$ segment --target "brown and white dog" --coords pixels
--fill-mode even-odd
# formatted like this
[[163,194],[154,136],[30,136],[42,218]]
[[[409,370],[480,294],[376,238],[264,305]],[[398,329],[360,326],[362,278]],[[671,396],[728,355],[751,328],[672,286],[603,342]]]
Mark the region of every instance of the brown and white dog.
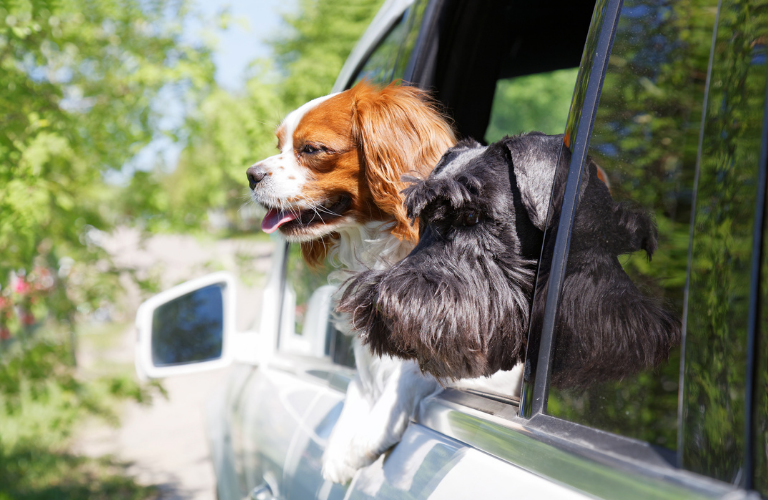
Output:
[[[447,149],[457,142],[452,127],[425,92],[414,87],[390,85],[381,90],[363,81],[350,90],[310,101],[287,115],[277,130],[278,154],[256,163],[246,170],[254,200],[268,209],[261,226],[265,232],[279,231],[289,242],[300,243],[305,261],[314,265],[328,257],[341,267],[354,271],[385,268],[406,257],[418,241],[418,226],[407,217],[402,192],[406,185],[400,178],[405,174],[426,177]],[[323,475],[328,480],[343,483],[351,479],[356,470],[372,463],[384,452],[400,440],[420,400],[441,389],[435,378],[423,375],[414,361],[372,356],[368,348],[355,339],[353,344],[358,372],[349,386],[343,410],[331,435],[323,457]],[[356,335],[346,317],[337,326],[350,335]]]

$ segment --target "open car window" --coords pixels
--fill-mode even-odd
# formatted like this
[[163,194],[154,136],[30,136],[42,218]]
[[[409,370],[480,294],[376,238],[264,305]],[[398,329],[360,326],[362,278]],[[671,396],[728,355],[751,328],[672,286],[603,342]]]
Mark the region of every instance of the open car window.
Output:
[[[431,89],[453,119],[459,135],[480,141],[497,140],[505,135],[536,130],[562,134],[575,80],[573,69],[579,66],[595,0],[579,0],[521,4],[504,0],[485,0],[481,2],[445,0],[442,5],[434,31],[422,50],[424,59],[411,77],[423,87]],[[535,102],[531,102],[532,84],[545,85],[549,100],[543,95],[535,95]],[[513,116],[518,112],[526,118],[518,120]],[[558,74],[557,70],[569,70]]]
[[489,123],[484,136],[485,143],[493,143],[508,135],[516,135],[524,132],[537,131],[549,134],[560,134],[564,131],[578,70],[573,68],[522,76],[500,79],[496,82]]

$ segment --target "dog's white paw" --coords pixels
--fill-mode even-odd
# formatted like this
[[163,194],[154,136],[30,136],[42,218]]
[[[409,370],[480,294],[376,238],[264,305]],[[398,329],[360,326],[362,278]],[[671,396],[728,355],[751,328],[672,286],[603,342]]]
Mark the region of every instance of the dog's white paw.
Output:
[[341,484],[345,484],[351,481],[358,469],[349,463],[344,455],[338,454],[324,453],[322,461],[322,475],[325,480]]

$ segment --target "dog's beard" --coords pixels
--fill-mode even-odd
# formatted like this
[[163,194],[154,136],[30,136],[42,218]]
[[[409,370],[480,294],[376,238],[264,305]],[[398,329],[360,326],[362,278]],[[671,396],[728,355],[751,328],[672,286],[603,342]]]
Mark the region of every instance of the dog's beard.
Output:
[[[507,245],[497,241],[496,252],[487,252],[487,237],[484,246],[468,235],[459,235],[450,242],[442,242],[427,228],[410,256],[388,270],[362,272],[350,280],[339,304],[339,309],[350,314],[354,326],[375,354],[418,360],[421,370],[442,379],[471,378],[490,375],[499,370],[510,370],[522,356],[528,324],[535,263],[520,257]],[[477,228],[473,232],[480,235],[481,229]]]

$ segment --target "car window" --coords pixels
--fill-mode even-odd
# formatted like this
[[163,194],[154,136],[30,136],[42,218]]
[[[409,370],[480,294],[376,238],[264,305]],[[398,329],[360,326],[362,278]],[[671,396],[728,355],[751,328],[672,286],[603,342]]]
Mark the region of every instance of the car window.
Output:
[[[308,266],[302,256],[300,245],[292,244],[288,248],[286,266],[283,316],[280,329],[281,349],[285,351],[307,354],[328,356],[334,363],[354,367],[354,358],[351,345],[351,337],[343,334],[337,330],[332,320],[320,325],[306,325],[307,308],[313,293],[320,288],[329,284],[329,275],[335,268],[327,262],[323,262],[316,269]],[[319,338],[307,338],[307,330]],[[328,308],[332,307],[331,301]]]
[[488,143],[496,142],[505,136],[519,134],[524,132],[537,131],[549,134],[560,134],[564,131],[577,74],[579,68],[574,68],[517,77],[500,79],[496,83],[491,110],[490,122],[486,131],[484,139]]
[[594,123],[588,153],[598,168],[585,165],[581,193],[592,183],[622,205],[612,212],[601,213],[582,202],[578,206],[555,329],[555,342],[547,414],[673,449],[677,447],[677,425],[680,323],[683,316],[691,210],[705,82],[717,1],[669,4],[646,0],[626,0],[622,9]]
[[768,495],[768,250],[768,232],[765,231],[763,243],[759,302],[760,320],[754,357],[755,361],[755,387],[753,391],[755,399],[754,405],[753,440],[755,447],[753,455],[755,459],[754,470],[754,488],[761,492],[764,496]]
[[425,60],[415,72],[415,78],[425,87],[431,89],[454,120],[459,136],[488,141],[512,134],[544,129],[562,134],[575,79],[574,69],[579,65],[595,2],[591,0],[516,3],[505,0],[488,0],[472,2],[450,0],[440,3],[439,21],[435,23],[436,34],[425,42]]
[[363,79],[367,79],[373,83],[386,84],[403,77],[410,57],[415,45],[426,5],[426,0],[417,0],[412,6],[407,9],[372,53],[359,71],[350,87]]
[[745,443],[748,418],[746,414],[748,337],[753,309],[750,302],[753,268],[754,237],[760,170],[765,168],[765,157],[761,158],[761,142],[765,141],[764,116],[766,105],[768,19],[765,0],[754,2],[727,0],[722,2],[714,46],[706,118],[702,138],[698,186],[695,205],[683,377],[685,382],[682,400],[682,467],[729,482],[748,486],[745,467],[752,457],[757,458],[755,484],[766,494],[766,437],[765,356],[759,357],[762,387],[755,392],[758,399],[754,414],[759,434],[749,441],[759,447],[752,454]]

